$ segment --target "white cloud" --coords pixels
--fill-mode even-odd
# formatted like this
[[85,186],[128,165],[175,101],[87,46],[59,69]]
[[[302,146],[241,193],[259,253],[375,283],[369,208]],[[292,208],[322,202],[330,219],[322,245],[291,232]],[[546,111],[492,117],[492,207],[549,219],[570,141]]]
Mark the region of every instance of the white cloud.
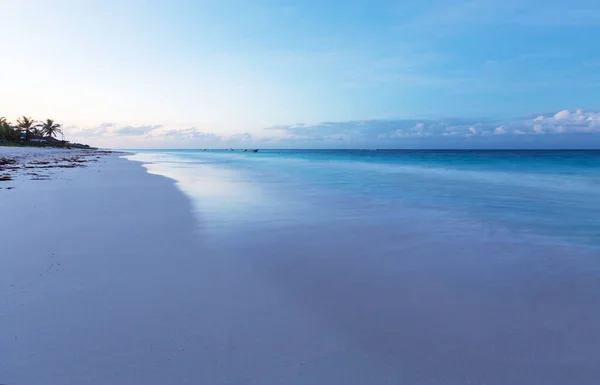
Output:
[[417,122],[414,126],[406,128],[407,127],[402,127],[397,129],[389,136],[393,138],[397,138],[409,136],[419,136],[426,135],[425,128],[425,122]]
[[[298,125],[278,128],[294,133],[297,138],[314,138],[318,136],[321,140],[331,138],[336,134],[344,134],[352,138],[373,139],[371,140],[398,139],[414,137],[441,136],[474,136],[507,135],[548,134],[600,133],[600,112],[586,111],[579,109],[573,111],[563,110],[555,113],[539,115],[533,118],[521,118],[503,121],[493,120],[481,120],[465,119],[417,121],[411,120],[384,121],[343,122],[304,126],[300,129]],[[360,130],[355,129],[360,126]]]
[[543,134],[545,133],[544,129],[542,125],[537,124],[533,126],[533,130],[534,132],[539,134]]
[[558,133],[556,134],[567,133],[600,133],[600,112],[585,111],[581,109],[574,110],[576,111],[563,110],[551,115],[542,115],[533,120],[532,130],[535,132]]
[[571,115],[569,111],[567,110],[563,110],[559,112],[558,112],[553,116],[555,120],[559,121],[561,120],[565,120],[569,119]]
[[171,129],[163,132],[159,132],[153,133],[159,137],[164,137],[173,140],[191,141],[214,142],[218,142],[222,141],[222,137],[217,135],[213,133],[209,133],[203,132],[194,127],[183,129]]
[[494,133],[496,135],[501,135],[506,134],[506,130],[504,125],[502,125],[495,128]]
[[487,137],[490,141],[492,136],[503,136],[503,140],[534,134],[547,137],[559,135],[580,134],[600,134],[600,112],[578,110],[566,110],[529,117],[505,120],[467,119],[421,120],[372,120],[283,125],[268,128],[264,133],[271,131],[277,134],[272,137],[258,133],[253,134],[245,132],[223,136],[194,127],[170,127],[162,124],[134,126],[123,126],[113,123],[103,123],[97,126],[88,128],[65,127],[65,137],[73,141],[95,143],[129,143],[134,144],[137,139],[141,145],[161,147],[160,143],[173,147],[217,147],[224,148],[243,143],[253,143],[257,145],[266,141],[292,147],[296,145],[305,147],[335,145],[341,143],[361,145],[365,143],[376,143],[384,145],[394,145],[416,138],[446,138]]
[[[111,131],[117,135],[131,136],[135,136],[144,135],[149,133],[154,130],[162,127],[162,125],[146,125],[142,126],[128,126],[116,128]],[[114,127],[114,125],[111,125],[107,127]]]

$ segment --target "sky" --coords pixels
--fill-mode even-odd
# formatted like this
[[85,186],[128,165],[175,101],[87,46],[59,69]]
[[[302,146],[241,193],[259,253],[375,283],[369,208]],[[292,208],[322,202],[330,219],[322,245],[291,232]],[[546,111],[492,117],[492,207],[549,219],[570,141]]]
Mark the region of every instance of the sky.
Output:
[[600,2],[596,0],[370,0],[304,0],[300,1],[250,0],[0,0],[0,115],[13,121],[24,115],[40,120],[51,118],[63,123],[66,139],[112,148],[226,148],[230,147],[301,148],[600,148]]

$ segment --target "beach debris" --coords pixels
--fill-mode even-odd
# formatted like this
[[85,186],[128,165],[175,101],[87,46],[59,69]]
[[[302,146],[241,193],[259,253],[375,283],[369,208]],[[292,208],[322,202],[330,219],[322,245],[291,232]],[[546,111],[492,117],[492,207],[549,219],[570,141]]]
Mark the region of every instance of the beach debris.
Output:
[[17,160],[12,158],[7,158],[3,157],[1,158],[0,159],[0,171],[9,170],[15,170],[19,169],[18,165],[14,166],[17,164]]
[[[76,153],[72,152],[68,153],[48,154],[51,156],[37,155],[14,156],[8,157],[4,156],[0,156],[0,182],[5,181],[10,181],[20,176],[28,176],[30,180],[50,180],[56,172],[60,169],[87,167],[86,163],[93,162],[99,162],[102,156],[117,153],[112,151],[107,151],[89,150]],[[38,173],[36,169],[48,169]]]
[[0,158],[0,165],[14,164],[16,163],[16,159],[11,158],[7,158],[4,157]]

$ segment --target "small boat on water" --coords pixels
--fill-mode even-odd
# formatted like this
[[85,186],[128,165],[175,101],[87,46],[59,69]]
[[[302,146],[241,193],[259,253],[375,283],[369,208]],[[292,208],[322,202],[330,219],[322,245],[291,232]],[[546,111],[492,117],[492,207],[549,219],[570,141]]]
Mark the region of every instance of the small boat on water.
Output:
[[244,152],[249,152],[256,153],[260,150],[256,149],[245,149]]

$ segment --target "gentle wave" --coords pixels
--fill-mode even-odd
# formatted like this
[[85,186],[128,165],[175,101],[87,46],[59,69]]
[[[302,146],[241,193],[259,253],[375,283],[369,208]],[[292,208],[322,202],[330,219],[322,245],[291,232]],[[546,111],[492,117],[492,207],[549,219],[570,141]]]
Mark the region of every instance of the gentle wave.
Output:
[[[512,229],[521,235],[528,234],[600,248],[600,215],[599,154],[548,153],[505,154],[506,158],[495,152],[470,154],[461,152],[437,154],[404,153],[379,155],[375,152],[331,152],[315,151],[269,152],[254,154],[184,150],[170,151],[140,152],[128,158],[161,166],[153,168],[153,172],[162,173],[184,182],[187,192],[196,191],[197,199],[202,188],[209,189],[211,184],[234,190],[235,200],[253,204],[241,198],[245,192],[253,196],[276,202],[280,213],[275,210],[270,215],[280,216],[276,220],[294,221],[294,218],[283,218],[290,213],[282,208],[286,205],[314,210],[329,211],[333,217],[352,211],[354,216],[365,222],[376,223],[381,220],[381,212],[373,211],[372,207],[382,207],[400,217],[409,207],[444,212],[448,218],[480,221],[486,225]],[[262,201],[257,203],[264,211],[271,203]],[[410,214],[416,217],[428,218],[423,211]]]

